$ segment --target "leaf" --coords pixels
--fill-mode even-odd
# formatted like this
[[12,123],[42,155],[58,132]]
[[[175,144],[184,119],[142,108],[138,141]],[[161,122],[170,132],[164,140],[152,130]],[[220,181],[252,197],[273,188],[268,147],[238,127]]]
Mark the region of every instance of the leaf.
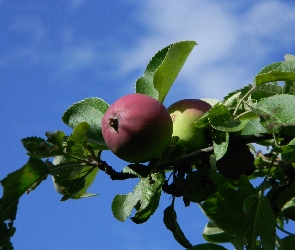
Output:
[[286,94],[295,95],[295,81],[286,81],[283,87],[283,93]]
[[23,145],[28,152],[27,154],[32,157],[37,158],[47,158],[52,157],[58,155],[62,153],[63,149],[60,145],[53,144],[39,137],[28,137],[21,140],[21,141]]
[[170,45],[157,52],[148,64],[143,76],[136,81],[136,93],[146,94],[147,95],[152,97],[156,99],[158,99],[159,95],[158,91],[155,89],[153,81],[154,77],[154,75],[157,69],[163,62],[167,54],[168,50],[173,44]]
[[277,62],[269,65],[263,68],[254,79],[254,82],[257,86],[265,83],[279,81],[294,81],[295,79],[295,61],[293,60],[289,60],[287,61]]
[[49,171],[45,164],[42,160],[33,158],[29,158],[28,162],[24,166],[18,170],[9,174],[8,176],[0,181],[4,189],[0,211],[0,219],[4,221],[5,220],[15,220],[16,216],[18,202],[20,197],[36,183],[39,183],[45,179],[49,173]]
[[74,128],[72,133],[68,138],[68,144],[67,151],[70,152],[76,152],[80,153],[83,152],[83,148],[87,145],[88,138],[87,133],[89,131],[90,127],[88,123],[86,122],[81,122]]
[[230,241],[232,237],[224,232],[224,231],[214,225],[213,223],[209,222],[206,225],[204,230],[202,234],[203,237],[206,241],[214,243],[223,243],[230,242]]
[[171,231],[172,232],[175,239],[180,245],[187,248],[191,248],[192,246],[192,245],[187,239],[181,229],[177,221],[177,216],[173,205],[169,205],[164,211],[164,223],[167,229]]
[[225,250],[227,249],[222,246],[217,245],[209,243],[206,243],[202,244],[196,245],[192,247],[187,249],[188,250]]
[[253,85],[251,84],[244,87],[243,88],[230,93],[225,97],[224,98],[224,105],[229,109],[235,109],[237,105],[241,98],[243,98],[251,89],[252,91],[251,92],[250,99],[254,102],[258,101],[263,98],[269,97],[278,94],[283,94],[283,88],[276,83],[270,83],[261,85],[255,87],[254,91],[253,89]]
[[275,249],[276,227],[276,220],[273,211],[269,202],[265,196],[261,195],[257,196],[258,195],[253,195],[246,198],[244,202],[243,207],[244,211],[247,216],[247,219],[253,226],[252,244],[256,244],[256,239],[259,235],[262,243],[263,249],[267,249],[271,250]]
[[11,223],[8,223],[8,228],[4,221],[0,221],[0,249],[7,250],[12,250],[14,249],[12,244],[10,240],[10,239],[14,234],[16,230],[15,227],[13,227]]
[[254,118],[256,119],[250,119],[246,125],[242,130],[241,135],[253,135],[263,133],[267,133],[267,131],[262,125],[259,118]]
[[220,174],[216,173],[211,173],[210,177],[218,187],[218,192],[213,194],[207,199],[203,202],[199,204],[204,213],[212,223],[225,232],[233,237],[234,237],[237,231],[243,228],[247,225],[247,221],[243,209],[243,203],[246,198],[250,195],[257,192],[255,188],[251,184],[246,176],[242,176],[238,182],[223,178]]
[[104,114],[109,106],[105,101],[99,98],[88,98],[81,101],[72,105],[72,106],[67,109],[62,118],[63,122],[72,128],[75,128],[79,123],[83,122],[87,122],[90,127],[88,131],[88,136],[92,143],[96,143],[102,149],[108,149],[104,142],[101,129],[101,121]]
[[66,136],[64,132],[62,131],[57,130],[53,132],[46,132],[45,135],[46,135],[48,139],[47,140],[48,142],[56,145],[60,148],[64,147],[62,146],[64,139]]
[[120,221],[123,222],[127,219],[126,218],[130,216],[133,209],[135,207],[139,200],[138,201],[138,197],[134,196],[131,192],[127,195],[119,194],[114,197],[112,204],[112,211],[115,218]]
[[263,118],[262,124],[268,131],[273,132],[277,132],[277,130],[283,126],[295,126],[295,114],[294,110],[295,104],[295,96],[283,94],[262,99],[257,105],[254,110]]
[[124,222],[128,216],[130,216],[134,207],[137,211],[134,216],[131,218],[134,223],[142,223],[148,220],[153,213],[154,213],[158,206],[161,193],[161,188],[165,179],[165,176],[163,172],[152,174],[152,175],[146,178],[142,178],[134,189],[133,193],[130,193],[126,195],[116,195],[112,203],[112,209],[114,217],[120,221]]
[[[87,193],[88,188],[90,187],[96,177],[99,169],[97,167],[85,166],[69,157],[65,156],[58,156],[54,158],[53,164],[56,166],[50,171],[54,172],[52,177],[55,189],[59,193],[63,195],[61,201],[64,201],[68,199],[74,199],[85,198],[89,197],[96,196],[96,194],[91,194]],[[58,169],[66,169],[63,171],[55,171]]]
[[284,57],[285,61],[292,61],[293,60],[294,61],[295,60],[295,56],[290,54],[286,54]]
[[234,132],[242,130],[246,125],[248,122],[248,120],[243,120],[233,119],[232,116],[230,112],[225,105],[221,104],[216,104],[209,112],[209,121],[211,126],[216,129],[220,131],[229,132]]
[[213,135],[213,142],[214,152],[216,160],[217,161],[221,159],[225,154],[227,150],[229,142],[229,133],[227,132],[216,131]]
[[151,169],[149,167],[142,164],[136,163],[132,164],[130,164],[122,170],[122,172],[127,173],[129,173],[137,175],[138,177],[145,178],[150,174]]
[[290,200],[290,201],[285,204],[282,210],[284,214],[284,216],[294,221],[295,221],[295,197]]
[[196,42],[192,41],[182,41],[170,45],[158,52],[152,59],[149,63],[143,77],[139,78],[136,83],[136,92],[149,95],[153,97],[161,102],[163,102],[168,92],[179,73],[183,66],[187,58],[196,44]]

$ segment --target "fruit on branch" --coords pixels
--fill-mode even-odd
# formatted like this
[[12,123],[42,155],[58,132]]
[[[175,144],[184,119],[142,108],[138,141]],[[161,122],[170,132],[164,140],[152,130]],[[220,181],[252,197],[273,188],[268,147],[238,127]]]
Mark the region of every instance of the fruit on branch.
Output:
[[105,141],[110,150],[117,156],[125,161],[137,163],[141,162],[145,162],[157,157],[164,151],[169,144],[172,136],[172,120],[169,113],[163,104],[151,97],[143,94],[130,94],[120,98],[109,107],[102,119],[102,133]]
[[205,137],[205,132],[206,128],[194,128],[193,123],[197,121],[202,117],[204,113],[211,109],[211,105],[204,101],[197,99],[184,99],[179,101],[178,101],[171,105],[168,109],[169,112],[173,121],[173,136],[178,136],[179,138],[178,143],[186,147],[187,149],[187,153],[191,152],[198,149],[205,148],[208,144]]

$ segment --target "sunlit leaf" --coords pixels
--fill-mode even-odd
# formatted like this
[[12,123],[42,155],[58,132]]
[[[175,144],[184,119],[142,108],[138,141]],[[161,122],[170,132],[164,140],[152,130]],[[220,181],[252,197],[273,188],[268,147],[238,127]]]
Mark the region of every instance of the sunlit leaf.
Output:
[[166,47],[157,53],[152,59],[149,63],[147,67],[143,77],[139,78],[136,83],[136,93],[140,93],[148,95],[162,102],[163,102],[168,92],[179,73],[185,62],[187,58],[196,44],[196,42],[192,41],[182,41],[170,45]]
[[254,79],[254,84],[259,85],[270,82],[281,81],[294,81],[295,79],[295,61],[293,60],[289,60],[287,61],[277,62],[269,65],[263,68]]
[[153,174],[146,178],[142,178],[134,189],[133,193],[130,193],[126,195],[116,195],[112,203],[112,210],[115,218],[121,221],[125,221],[127,217],[131,215],[133,209],[134,207],[137,211],[133,217],[131,218],[133,222],[138,223],[142,223],[148,220],[158,207],[161,193],[161,188],[165,179],[165,176],[163,172]]
[[213,138],[213,142],[214,152],[216,160],[217,161],[222,158],[225,154],[227,150],[229,142],[229,134],[228,132],[224,132],[218,131],[214,133]]
[[262,117],[262,124],[268,131],[273,132],[277,132],[277,130],[283,126],[295,126],[295,114],[294,110],[295,104],[295,96],[291,95],[281,94],[283,95],[278,95],[266,98],[261,100],[256,106],[254,110],[258,114]]
[[262,133],[266,133],[267,131],[262,125],[259,118],[255,118],[257,119],[250,119],[246,125],[242,130],[242,135],[253,135]]
[[96,143],[96,144],[101,146],[101,149],[107,149],[106,145],[105,145],[101,130],[101,121],[104,114],[109,106],[105,101],[99,98],[88,98],[81,101],[72,105],[72,106],[67,109],[62,118],[63,122],[72,128],[75,128],[79,123],[83,122],[87,122],[90,127],[88,131],[88,136],[92,143]]
[[81,122],[74,128],[72,133],[68,138],[68,144],[67,151],[70,152],[75,152],[82,153],[83,151],[83,149],[87,143],[88,139],[88,135],[87,134],[90,128],[89,124],[86,122]]
[[179,42],[174,44],[169,48],[165,58],[163,62],[157,69],[154,76],[154,86],[159,94],[158,101],[163,102],[168,92],[183,66],[187,58],[196,44],[196,42],[192,41],[185,41],[183,42]]

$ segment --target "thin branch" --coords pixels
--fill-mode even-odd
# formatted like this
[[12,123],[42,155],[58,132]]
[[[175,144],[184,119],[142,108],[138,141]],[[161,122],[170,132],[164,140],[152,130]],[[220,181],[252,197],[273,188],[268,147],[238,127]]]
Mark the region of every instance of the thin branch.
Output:
[[294,236],[295,236],[295,234],[289,232],[285,230],[277,225],[276,227],[281,231],[289,235]]

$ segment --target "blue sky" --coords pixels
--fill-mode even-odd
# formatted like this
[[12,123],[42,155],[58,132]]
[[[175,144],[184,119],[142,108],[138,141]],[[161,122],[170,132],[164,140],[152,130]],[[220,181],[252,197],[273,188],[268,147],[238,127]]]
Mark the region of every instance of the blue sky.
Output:
[[[144,1],[96,1],[92,0],[34,1],[0,0],[0,92],[1,160],[0,180],[27,162],[26,153],[20,142],[22,138],[34,135],[44,137],[45,131],[63,130],[69,135],[70,131],[61,120],[62,113],[74,103],[88,97],[100,97],[110,104],[123,95],[134,92],[134,84],[137,78],[141,77],[149,60],[157,51],[174,42],[185,40],[194,40],[198,43],[181,71],[164,104],[168,106],[179,99],[188,98],[212,98],[221,99],[229,92],[249,84],[262,67],[273,62],[284,60],[284,54],[295,54],[295,3],[291,1],[260,1],[248,0],[244,1],[182,0],[160,1],[156,0]],[[16,249],[123,249],[181,249],[162,222],[163,211],[171,202],[171,197],[163,195],[161,199],[162,203],[154,216],[144,225],[135,225],[128,218],[125,223],[119,222],[112,215],[110,205],[115,194],[131,192],[136,181],[113,182],[104,173],[100,173],[90,190],[100,196],[87,199],[60,202],[60,195],[55,193],[50,177],[33,192],[21,198],[16,223],[17,232],[12,239]],[[202,243],[201,233],[207,221],[195,203],[187,208],[178,200],[177,209],[179,222],[190,241],[194,244]],[[109,153],[104,153],[104,158],[118,170],[122,169],[126,164]]]

